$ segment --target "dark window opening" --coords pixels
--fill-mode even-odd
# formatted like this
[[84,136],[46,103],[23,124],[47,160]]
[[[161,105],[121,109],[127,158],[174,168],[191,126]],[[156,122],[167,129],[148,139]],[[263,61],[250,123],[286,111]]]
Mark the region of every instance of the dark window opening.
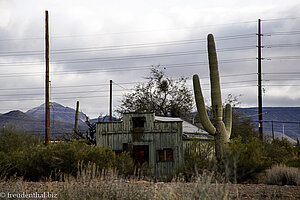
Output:
[[144,132],[144,129],[145,117],[132,117],[133,127],[133,141],[142,141],[142,137]]
[[149,146],[147,145],[133,145],[133,159],[135,164],[142,164],[146,162],[149,163]]
[[158,161],[173,161],[173,150],[171,149],[164,149],[162,150],[157,150],[157,155]]
[[132,155],[133,149],[133,144],[129,143],[123,143],[123,151],[126,151],[131,153]]

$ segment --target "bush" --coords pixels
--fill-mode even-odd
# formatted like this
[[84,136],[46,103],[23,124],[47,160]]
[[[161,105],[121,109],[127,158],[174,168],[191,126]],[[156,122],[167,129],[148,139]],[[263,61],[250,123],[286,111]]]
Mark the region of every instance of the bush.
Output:
[[184,167],[183,165],[179,171],[178,169],[178,174],[183,174],[188,181],[191,177],[196,174],[200,173],[200,174],[204,171],[210,170],[214,168],[215,168],[216,162],[214,158],[214,141],[210,141],[204,142],[200,140],[195,139],[190,142],[185,150],[184,155]]
[[290,167],[288,167],[284,165],[277,165],[271,168],[272,169],[267,170],[266,175],[265,182],[266,184],[275,185],[300,185],[300,170],[296,168]]
[[286,162],[286,165],[290,167],[295,167],[300,168],[300,158],[298,157],[299,158],[295,158],[290,160]]
[[118,156],[116,156],[116,168],[117,168],[119,173],[125,175],[129,175],[134,173],[135,166],[133,161],[129,152],[123,152]]
[[296,150],[294,146],[285,138],[281,140],[280,140],[277,138],[270,143],[265,143],[265,148],[267,152],[267,156],[271,159],[272,163],[273,164],[277,164],[281,163],[285,164],[286,163],[290,160],[294,159],[296,156]]
[[232,139],[229,145],[229,152],[226,159],[227,159],[228,166],[227,167],[229,171],[232,170],[231,172],[228,172],[228,175],[235,179],[239,182],[248,181],[256,182],[256,175],[264,170],[270,166],[270,160],[267,156],[267,152],[265,151],[263,143],[259,139],[255,137],[248,139],[247,143],[242,143],[241,136],[236,138]]
[[28,134],[20,130],[15,129],[13,126],[9,126],[9,127],[1,129],[0,130],[0,152],[3,152],[8,153],[14,151],[18,149],[26,148],[34,146],[39,145],[39,139],[30,134]]
[[33,137],[12,129],[7,129],[0,136],[0,178],[2,179],[6,177],[9,178],[13,176],[22,177],[26,180],[31,181],[35,181],[44,180],[50,177],[54,180],[58,178],[57,174],[65,175],[66,174],[76,176],[78,171],[78,162],[81,161],[84,166],[90,163],[94,163],[100,169],[116,168],[116,170],[120,170],[121,173],[131,173],[134,169],[132,160],[129,154],[124,153],[119,157],[117,158],[111,149],[106,146],[93,146],[87,145],[85,141],[60,142],[56,144],[50,143],[47,147],[39,143],[37,138]]

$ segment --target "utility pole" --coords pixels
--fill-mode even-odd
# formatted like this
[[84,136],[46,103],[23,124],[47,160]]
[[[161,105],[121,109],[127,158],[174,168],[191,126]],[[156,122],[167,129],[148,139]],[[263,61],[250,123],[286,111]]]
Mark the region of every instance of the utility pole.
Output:
[[45,87],[45,145],[48,145],[49,141],[50,123],[50,111],[49,92],[49,33],[48,16],[48,12],[46,9],[45,14],[45,48],[46,48],[45,52],[46,68]]
[[258,107],[259,125],[259,136],[261,141],[263,141],[263,126],[262,109],[262,77],[261,60],[262,60],[261,53],[261,47],[262,49],[261,42],[261,35],[262,37],[261,30],[261,21],[262,20],[258,19],[258,35],[257,33],[258,39],[258,75]]
[[272,119],[272,135],[273,141],[275,139],[274,130],[274,121]]
[[112,119],[112,80],[110,80],[110,101],[109,116],[109,120],[111,123]]
[[79,131],[78,126],[78,120],[79,116],[78,118],[79,114],[79,102],[78,100],[76,106],[75,121],[75,130],[74,128],[75,134],[74,132],[75,135],[74,136],[76,137],[78,133],[78,129]]

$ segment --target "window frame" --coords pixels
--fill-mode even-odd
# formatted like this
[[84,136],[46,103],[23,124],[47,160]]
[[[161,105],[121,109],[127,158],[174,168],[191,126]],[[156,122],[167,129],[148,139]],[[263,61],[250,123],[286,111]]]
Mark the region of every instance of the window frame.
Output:
[[[157,162],[173,162],[174,160],[174,152],[172,148],[163,148],[165,149],[161,149],[157,150]],[[163,155],[163,159],[162,157]]]

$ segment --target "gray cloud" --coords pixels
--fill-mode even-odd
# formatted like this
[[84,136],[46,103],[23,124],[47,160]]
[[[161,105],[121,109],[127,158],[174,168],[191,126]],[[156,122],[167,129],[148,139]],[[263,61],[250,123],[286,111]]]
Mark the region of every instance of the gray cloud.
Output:
[[[80,100],[82,111],[95,118],[100,112],[106,114],[108,110],[108,84],[110,79],[122,86],[114,85],[115,93],[114,106],[118,105],[125,88],[132,88],[134,84],[121,84],[131,82],[144,81],[143,77],[149,75],[149,70],[142,67],[160,64],[166,68],[167,75],[177,78],[181,76],[191,76],[196,73],[205,78],[208,74],[208,70],[205,38],[208,33],[213,33],[216,38],[222,85],[223,89],[222,93],[224,99],[229,93],[237,95],[243,94],[241,101],[244,106],[255,106],[257,99],[257,77],[256,44],[257,18],[284,18],[297,16],[300,6],[292,2],[287,6],[282,8],[275,2],[272,8],[255,11],[256,5],[241,5],[240,9],[235,9],[228,6],[223,9],[209,5],[201,6],[194,2],[194,6],[180,6],[173,5],[169,8],[166,4],[158,4],[156,8],[140,3],[127,9],[120,6],[114,7],[107,2],[101,6],[95,2],[90,2],[83,4],[79,1],[67,6],[57,2],[51,4],[47,2],[36,7],[29,7],[35,2],[30,0],[23,10],[20,1],[4,6],[10,15],[8,24],[0,26],[0,52],[6,52],[11,51],[18,52],[44,50],[44,10],[49,8],[51,35],[51,71],[52,99],[67,106],[74,107],[76,100]],[[263,83],[267,88],[264,100],[264,106],[299,106],[296,100],[299,94],[297,87],[292,87],[288,98],[273,95],[273,86],[266,86],[274,84],[299,84],[296,79],[291,83],[291,78],[297,79],[297,75],[273,75],[269,73],[290,72],[299,72],[297,59],[286,59],[286,56],[299,56],[300,46],[288,47],[274,47],[274,44],[293,44],[300,43],[300,34],[281,35],[263,36],[263,44],[273,46],[271,49],[263,49],[263,56],[267,58],[284,56],[280,59],[264,60],[263,65],[264,79],[269,80]],[[0,64],[1,74],[14,73],[28,73],[35,76],[1,77],[0,82],[2,89],[13,88],[31,88],[44,86],[44,56],[42,51],[38,55],[16,56],[0,56],[0,63],[31,62],[35,65],[8,66],[4,64]],[[16,109],[26,110],[42,103],[44,98],[43,89],[20,90],[4,91],[0,94],[13,95],[0,98],[12,100],[26,97],[25,93],[40,94],[28,96],[33,101],[3,101],[0,112]],[[299,19],[278,20],[262,21],[263,33],[286,32],[299,31],[298,26]],[[179,45],[162,45],[169,41],[183,41],[187,42]],[[198,54],[181,55],[173,52],[190,52],[199,50]],[[123,46],[137,44],[149,44],[154,43],[151,47],[140,46]],[[24,40],[6,40],[11,38],[41,38]],[[67,53],[56,53],[60,49],[69,49]],[[64,86],[79,86],[92,85],[94,86],[60,88]],[[188,44],[188,40],[202,39],[197,42]],[[116,71],[115,68],[127,68],[127,71]],[[110,47],[116,50],[101,49],[97,47]],[[247,74],[249,75],[227,77],[234,74]],[[202,79],[203,84],[209,84],[208,79]],[[209,91],[205,89],[205,96],[210,97]],[[230,22],[252,21],[248,23],[232,23]],[[232,61],[245,58],[250,59],[237,62]],[[196,65],[182,64],[182,63],[203,63]],[[88,48],[75,53],[77,48]],[[167,53],[173,53],[172,56],[161,56]],[[138,55],[146,55],[142,58],[135,59]],[[166,64],[181,64],[175,67]],[[238,37],[225,37],[234,35]],[[93,73],[87,73],[90,69]],[[214,24],[225,24],[212,26]]]

